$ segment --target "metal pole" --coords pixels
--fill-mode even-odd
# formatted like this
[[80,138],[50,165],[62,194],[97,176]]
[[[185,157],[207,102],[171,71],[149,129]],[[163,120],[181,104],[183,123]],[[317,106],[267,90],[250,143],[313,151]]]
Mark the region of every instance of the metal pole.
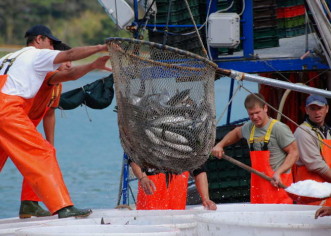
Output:
[[[232,100],[228,107],[227,118],[226,124],[228,125],[230,124],[232,107]],[[234,83],[234,79],[231,79],[231,82],[229,92],[229,98],[228,100],[230,101],[233,95]]]
[[245,9],[242,16],[243,36],[244,37],[242,43],[243,43],[243,47],[244,57],[249,58],[253,57],[254,53],[254,47],[253,18],[253,1],[251,0],[244,0],[245,2]]
[[221,69],[217,71],[232,78],[238,80],[242,80],[254,82],[280,88],[293,90],[294,91],[301,92],[309,94],[314,94],[323,96],[329,98],[331,98],[331,91],[329,91],[317,88],[311,87],[305,85],[297,84],[292,83],[274,79],[264,77],[232,70],[231,69],[230,71]]
[[126,153],[124,153],[123,156],[124,163],[123,172],[123,179],[122,192],[123,200],[122,198],[122,203],[123,205],[127,205],[128,203],[128,182],[129,170],[128,161],[128,157]]

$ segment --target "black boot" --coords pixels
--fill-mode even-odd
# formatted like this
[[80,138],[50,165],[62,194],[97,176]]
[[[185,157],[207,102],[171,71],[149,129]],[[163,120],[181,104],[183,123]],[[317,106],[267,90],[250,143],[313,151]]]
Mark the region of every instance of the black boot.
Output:
[[30,218],[33,216],[40,217],[51,216],[51,214],[49,211],[45,210],[39,205],[37,201],[30,201],[24,200],[26,201],[21,201],[21,203],[19,213],[19,218],[23,219],[24,218]]
[[57,212],[58,214],[58,218],[76,217],[85,217],[89,216],[92,212],[92,210],[90,209],[80,209],[73,207],[75,206],[70,206],[61,209]]

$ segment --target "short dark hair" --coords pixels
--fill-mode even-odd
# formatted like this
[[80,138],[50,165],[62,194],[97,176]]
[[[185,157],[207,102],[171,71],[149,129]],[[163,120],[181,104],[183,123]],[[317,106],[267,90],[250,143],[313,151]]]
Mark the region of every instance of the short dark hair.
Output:
[[250,109],[257,105],[261,107],[264,107],[266,103],[265,104],[265,99],[263,95],[258,93],[252,93],[247,96],[244,103],[246,109]]
[[67,50],[71,49],[71,47],[66,44],[62,42],[61,43],[55,44],[54,44],[53,48],[54,46],[54,50],[66,51]]
[[[27,39],[26,44],[27,46],[33,42],[37,37],[38,36],[32,35],[28,36],[25,38]],[[48,38],[47,37],[42,35],[42,37],[41,35],[42,39]]]

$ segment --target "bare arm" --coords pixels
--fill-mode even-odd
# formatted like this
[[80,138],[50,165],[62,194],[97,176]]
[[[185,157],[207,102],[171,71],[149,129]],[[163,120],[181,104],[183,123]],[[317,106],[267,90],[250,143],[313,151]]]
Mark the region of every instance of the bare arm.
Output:
[[147,175],[141,169],[136,163],[132,162],[131,161],[130,165],[134,174],[138,179],[139,180],[142,187],[145,193],[149,195],[153,194],[156,190],[156,187],[153,181],[149,179]]
[[241,129],[243,127],[236,127],[235,129],[226,134],[222,140],[217,144],[213,147],[212,151],[212,155],[221,159],[224,154],[224,147],[228,146],[237,142],[242,138],[242,134]]
[[105,43],[104,45],[86,46],[82,47],[78,47],[70,49],[71,50],[62,51],[56,56],[53,63],[55,64],[59,64],[68,61],[74,61],[82,59],[94,54],[98,52],[107,51],[107,46]]
[[46,113],[43,119],[43,125],[44,131],[46,138],[46,140],[54,146],[54,142],[55,126],[55,110],[52,108],[50,108]]
[[212,201],[209,199],[208,184],[207,176],[206,172],[202,172],[195,176],[195,184],[201,198],[203,206],[207,209],[210,210],[216,210],[217,208],[216,204]]
[[318,173],[325,181],[330,182],[331,182],[331,169],[329,168],[328,170],[322,173],[320,172]]
[[293,142],[284,148],[283,147],[283,151],[287,153],[287,155],[284,162],[275,172],[273,177],[274,181],[272,181],[272,184],[277,187],[279,186],[277,185],[281,182],[280,177],[280,175],[290,169],[298,159],[299,157],[299,155],[297,145],[295,140],[294,142]]
[[111,69],[105,66],[110,57],[108,56],[104,56],[98,58],[94,61],[88,64],[84,65],[71,67],[70,69],[60,71],[53,75],[49,81],[50,84],[56,84],[67,81],[79,79],[80,78],[89,72],[95,69],[106,70],[111,71]]

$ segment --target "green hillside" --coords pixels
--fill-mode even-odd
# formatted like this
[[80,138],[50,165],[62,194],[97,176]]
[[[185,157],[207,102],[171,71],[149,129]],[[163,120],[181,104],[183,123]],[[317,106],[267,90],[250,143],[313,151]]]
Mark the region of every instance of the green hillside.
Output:
[[27,29],[36,24],[44,24],[51,28],[53,34],[71,46],[76,46],[89,45],[103,43],[105,38],[118,36],[123,37],[132,37],[125,31],[117,28],[97,0],[0,0],[0,48],[7,48],[3,45],[10,45],[9,48],[13,45],[25,45],[24,35]]

